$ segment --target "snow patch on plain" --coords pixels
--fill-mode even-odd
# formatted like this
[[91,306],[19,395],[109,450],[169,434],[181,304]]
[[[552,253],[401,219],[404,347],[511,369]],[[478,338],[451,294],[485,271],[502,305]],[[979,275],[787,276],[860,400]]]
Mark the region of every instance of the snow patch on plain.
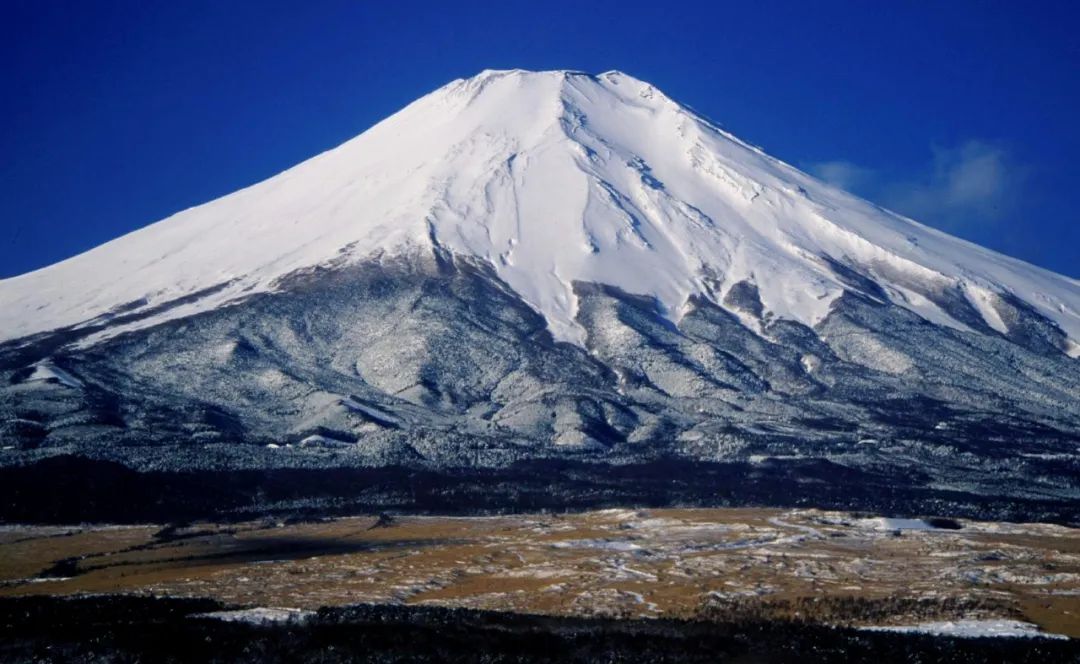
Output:
[[863,528],[881,531],[910,530],[925,531],[939,530],[926,521],[921,519],[901,518],[878,517],[874,518],[862,519],[856,521],[856,525]]
[[577,548],[596,549],[618,551],[636,551],[642,548],[630,541],[616,540],[582,539],[580,540],[569,540],[559,541],[552,544],[552,548]]
[[300,623],[312,616],[316,612],[293,608],[269,607],[257,607],[244,609],[219,611],[197,614],[192,617],[208,618],[230,622],[241,622],[255,624],[288,623]]
[[864,630],[909,633],[919,633],[966,638],[1003,637],[1018,637],[1060,639],[1068,639],[1068,636],[1052,633],[1042,632],[1037,625],[1017,620],[1003,619],[967,619],[954,621],[928,622],[905,626],[881,626],[863,627]]

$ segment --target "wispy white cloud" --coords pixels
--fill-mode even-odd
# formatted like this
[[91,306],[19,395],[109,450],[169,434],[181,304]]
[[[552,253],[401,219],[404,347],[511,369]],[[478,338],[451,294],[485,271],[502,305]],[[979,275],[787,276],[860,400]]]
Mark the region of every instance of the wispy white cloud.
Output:
[[1025,169],[1014,163],[1003,148],[985,142],[972,140],[959,147],[950,149],[934,148],[932,169],[929,175],[920,180],[891,184],[884,189],[883,203],[915,218],[937,219],[944,223],[954,224],[996,220],[1007,214],[1018,200],[1026,178]]
[[855,191],[875,179],[875,173],[871,170],[848,161],[841,160],[814,163],[810,167],[810,172],[819,178],[837,187],[850,191]]
[[832,161],[813,164],[809,167],[811,173],[830,183],[863,196],[910,217],[948,229],[967,227],[995,222],[1013,211],[1021,199],[1028,177],[1028,169],[1014,159],[1003,146],[981,140],[971,140],[952,148],[931,147],[931,158],[924,171],[901,180],[889,180],[874,170],[847,161]]

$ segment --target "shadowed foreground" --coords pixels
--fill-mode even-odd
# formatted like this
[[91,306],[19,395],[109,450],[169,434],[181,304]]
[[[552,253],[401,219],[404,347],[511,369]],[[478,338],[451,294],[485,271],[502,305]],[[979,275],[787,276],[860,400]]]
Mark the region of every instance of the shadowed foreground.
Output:
[[250,624],[201,618],[196,615],[222,608],[222,604],[207,600],[94,597],[81,599],[30,598],[0,600],[0,659],[10,662],[86,662],[90,661],[237,662],[354,661],[381,662],[498,662],[639,661],[662,662],[796,662],[863,661],[886,662],[1080,662],[1080,645],[1075,641],[968,639],[863,632],[810,625],[795,621],[777,622],[745,621],[727,624],[665,620],[625,620],[562,618],[443,608],[366,606],[322,610],[304,622],[280,625]]

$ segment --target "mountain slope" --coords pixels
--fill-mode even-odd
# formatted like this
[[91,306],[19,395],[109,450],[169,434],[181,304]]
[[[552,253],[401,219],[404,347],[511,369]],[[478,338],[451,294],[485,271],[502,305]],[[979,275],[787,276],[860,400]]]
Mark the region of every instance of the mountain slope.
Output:
[[[1080,287],[1077,282],[956,239],[887,212],[830,187],[733,138],[641,81],[615,71],[595,77],[574,72],[489,72],[442,87],[345,144],[257,185],[179,214],[52,267],[0,282],[0,341],[81,323],[117,313],[138,314],[180,299],[183,303],[141,319],[143,325],[212,308],[256,292],[274,290],[283,276],[319,265],[353,263],[374,255],[435,246],[492,263],[498,276],[544,317],[556,338],[582,344],[584,332],[576,322],[575,281],[603,283],[656,299],[660,314],[677,323],[690,295],[703,295],[721,305],[737,284],[753,284],[766,314],[814,325],[827,315],[831,303],[845,290],[869,288],[868,294],[899,304],[936,323],[1009,335],[1018,300],[1058,326],[1053,343],[1074,356],[1080,351]],[[849,268],[866,274],[875,284],[853,283]]]
[[928,496],[960,491],[1019,500],[1075,500],[1080,462],[1080,284],[934,231],[825,185],[735,139],[626,74],[487,72],[439,89],[344,145],[252,187],[182,213],[57,265],[0,283],[0,464],[21,464],[67,452],[153,470],[400,465],[440,470],[501,468],[522,460],[566,459],[622,464],[681,458],[746,465],[743,477],[782,476],[824,487],[832,480],[886,496],[901,486]]

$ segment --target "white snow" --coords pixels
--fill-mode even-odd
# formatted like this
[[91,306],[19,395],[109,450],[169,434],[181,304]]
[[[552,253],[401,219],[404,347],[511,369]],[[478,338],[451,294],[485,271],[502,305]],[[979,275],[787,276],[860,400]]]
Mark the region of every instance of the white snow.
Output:
[[306,437],[299,442],[299,447],[345,447],[350,446],[352,444],[317,434],[313,434]]
[[53,380],[67,387],[74,388],[79,388],[83,387],[83,383],[69,373],[47,361],[43,361],[35,365],[34,370],[27,379],[30,381],[42,381]]
[[859,526],[869,529],[883,531],[906,530],[915,530],[922,531],[937,530],[934,526],[922,519],[879,517],[874,518],[860,519],[855,523]]
[[991,328],[1003,333],[1007,332],[1007,327],[998,312],[994,309],[992,301],[993,293],[986,289],[973,284],[967,284],[965,289],[969,302],[979,311],[983,318]]
[[[502,279],[544,315],[556,338],[581,343],[584,334],[577,322],[573,281],[596,281],[655,298],[660,313],[677,321],[690,295],[700,294],[719,302],[735,282],[754,281],[767,313],[812,324],[821,320],[844,288],[825,258],[856,265],[886,285],[890,299],[940,323],[952,320],[929,297],[946,289],[960,288],[993,329],[1006,329],[994,305],[996,293],[1011,292],[1060,325],[1074,342],[1080,339],[1080,282],[967,243],[889,212],[821,182],[736,139],[642,81],[621,73],[528,72],[492,70],[447,84],[346,143],[263,182],[173,216],[46,269],[0,281],[0,342],[116,314],[148,314],[143,319],[113,325],[81,342],[86,345],[122,331],[213,308],[257,292],[275,290],[279,279],[299,269],[440,247],[488,260]],[[190,300],[160,312],[150,309],[186,295]]]
[[770,524],[778,527],[792,529],[805,533],[807,535],[817,539],[825,539],[826,536],[819,530],[810,526],[799,524],[791,523],[778,517],[772,517],[767,520]]
[[291,622],[301,622],[311,616],[315,612],[292,608],[266,607],[258,607],[245,609],[227,610],[198,614],[194,617],[210,618],[230,622],[243,622],[257,624]]
[[865,630],[931,634],[967,638],[994,637],[1029,637],[1059,639],[1067,639],[1067,636],[1052,633],[1042,632],[1037,625],[1021,621],[1008,619],[966,619],[953,621],[929,622],[906,626],[884,626],[864,627]]
[[640,549],[640,546],[629,541],[613,540],[583,539],[581,540],[572,540],[558,541],[552,544],[552,548],[580,548],[599,549],[617,551],[635,551]]

